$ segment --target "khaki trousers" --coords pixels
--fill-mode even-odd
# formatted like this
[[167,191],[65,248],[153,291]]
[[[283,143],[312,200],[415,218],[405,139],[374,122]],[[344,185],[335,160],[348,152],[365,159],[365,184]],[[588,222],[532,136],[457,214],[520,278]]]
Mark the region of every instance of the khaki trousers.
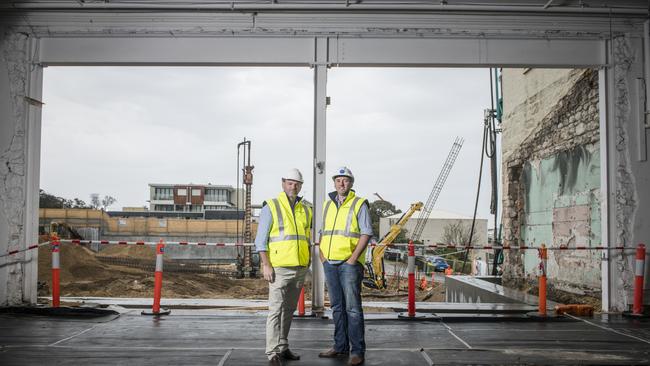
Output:
[[308,268],[298,266],[296,267],[274,267],[275,277],[273,282],[269,284],[268,314],[266,328],[266,353],[270,359],[274,354],[282,352],[288,348],[288,336],[293,316]]

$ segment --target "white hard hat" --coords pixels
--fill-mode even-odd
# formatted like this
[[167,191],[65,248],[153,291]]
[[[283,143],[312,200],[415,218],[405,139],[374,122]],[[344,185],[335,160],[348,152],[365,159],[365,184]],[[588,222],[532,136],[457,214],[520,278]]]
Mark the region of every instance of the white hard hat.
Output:
[[301,173],[298,169],[294,168],[288,171],[282,178],[282,179],[286,179],[296,181],[302,183],[304,182],[303,177]]
[[339,168],[333,173],[332,179],[343,176],[348,177],[350,178],[353,183],[354,181],[354,176],[350,169],[344,166]]

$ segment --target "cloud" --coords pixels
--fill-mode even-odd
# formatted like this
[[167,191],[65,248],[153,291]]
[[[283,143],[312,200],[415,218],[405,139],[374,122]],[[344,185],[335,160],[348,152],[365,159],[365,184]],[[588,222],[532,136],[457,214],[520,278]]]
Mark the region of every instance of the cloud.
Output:
[[[255,167],[253,201],[259,202],[280,192],[280,176],[290,168],[299,167],[306,179],[303,192],[310,201],[313,190],[312,164],[313,144],[313,70],[307,68],[121,67],[48,67],[44,75],[44,95],[41,187],[57,195],[87,199],[90,193],[111,194],[119,200],[115,207],[142,206],[148,198],[148,183],[207,183],[236,185],[236,144],[246,138],[252,140],[252,163]],[[482,134],[483,109],[489,107],[489,75],[487,69],[461,69],[331,68],[328,77],[328,94],[332,101],[327,113],[327,174],[341,164],[349,166],[357,177],[356,187],[359,193],[373,200],[375,191],[405,210],[411,202],[426,200],[456,135],[465,138],[465,144],[435,207],[470,215],[473,210]],[[486,165],[479,216],[487,217],[489,172]]]

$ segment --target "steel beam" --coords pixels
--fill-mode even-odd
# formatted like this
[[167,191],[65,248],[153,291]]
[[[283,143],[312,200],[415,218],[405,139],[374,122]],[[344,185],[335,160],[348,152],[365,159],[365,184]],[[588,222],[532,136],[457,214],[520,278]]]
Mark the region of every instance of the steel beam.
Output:
[[107,36],[87,38],[43,38],[41,42],[41,63],[46,66],[69,65],[89,65],[93,66],[116,65],[194,66],[257,66],[261,65],[274,66],[309,66],[313,59],[313,40],[305,38],[247,38],[243,37],[231,38],[169,38],[153,37],[125,38]]
[[[38,242],[39,214],[39,195],[41,143],[41,124],[43,67],[38,64],[38,39],[31,38],[29,42],[30,57],[29,55],[27,70],[31,71],[26,75],[28,81],[26,89],[27,93],[23,101],[26,105],[26,127],[25,132],[26,136],[25,153],[25,196],[24,233],[25,241],[23,245],[27,247]],[[36,304],[37,300],[38,256],[38,250],[27,250],[25,256],[23,290],[23,301],[30,304]]]
[[371,39],[356,38],[352,39],[332,39],[334,50],[331,62],[338,66],[406,66],[463,67],[591,67],[605,64],[603,44],[602,40],[547,40],[525,39],[400,39],[375,38]]
[[[314,192],[313,198],[314,208],[314,240],[320,240],[320,233],[323,219],[322,214],[327,187],[326,155],[326,135],[327,75],[328,42],[326,38],[314,38],[314,56],[313,60],[314,76],[314,160],[313,172]],[[312,313],[317,316],[321,316],[324,312],[324,276],[323,267],[320,261],[320,247],[314,244],[312,252]]]
[[[606,246],[610,247],[614,242],[614,233],[610,232],[609,228],[610,224],[610,215],[609,210],[611,193],[609,188],[610,164],[609,142],[608,137],[611,133],[608,128],[610,118],[612,113],[609,105],[612,99],[611,95],[612,91],[610,85],[613,71],[602,67],[599,71],[599,111],[600,133],[600,199],[601,221],[601,239]],[[610,255],[608,250],[602,251],[601,280],[601,303],[603,312],[609,311],[611,301],[610,296],[611,292],[610,287]]]
[[[513,39],[440,39],[352,38],[348,39],[317,37],[329,43],[330,52],[323,62],[340,66],[469,67],[591,67],[605,64],[602,40],[557,40]],[[42,65],[116,65],[235,66],[309,66],[313,61],[313,40],[306,38],[274,37],[224,38],[170,38],[144,37],[136,38],[95,37],[91,38],[43,38],[41,46]]]

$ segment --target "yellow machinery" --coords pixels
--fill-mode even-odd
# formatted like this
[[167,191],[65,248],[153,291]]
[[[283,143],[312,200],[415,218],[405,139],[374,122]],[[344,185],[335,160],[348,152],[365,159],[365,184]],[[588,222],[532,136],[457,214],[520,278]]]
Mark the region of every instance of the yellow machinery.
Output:
[[398,222],[391,226],[389,231],[375,246],[368,249],[371,260],[366,262],[367,270],[367,277],[363,279],[363,283],[367,288],[386,289],[386,283],[384,267],[384,254],[386,249],[392,244],[408,221],[415,212],[421,210],[423,206],[423,202],[417,202],[412,204],[408,211],[403,214],[398,221]]

